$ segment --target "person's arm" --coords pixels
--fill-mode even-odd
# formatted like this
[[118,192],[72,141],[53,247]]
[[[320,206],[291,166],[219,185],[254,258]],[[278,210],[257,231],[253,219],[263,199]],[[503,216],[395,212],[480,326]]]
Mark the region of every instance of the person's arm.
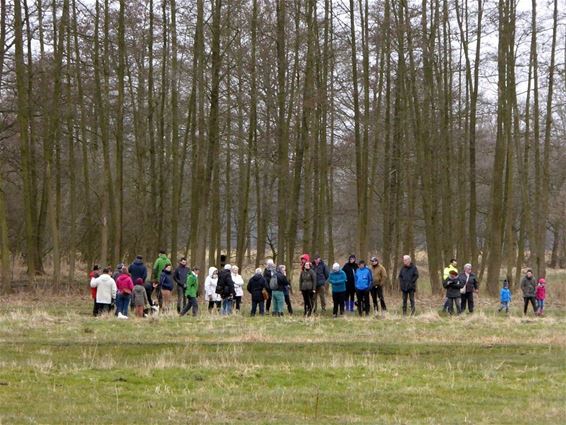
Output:
[[113,278],[112,281],[112,300],[115,300],[116,298],[117,291],[117,287],[116,283]]
[[141,276],[144,282],[147,280],[147,268],[144,264],[143,266],[143,271],[142,276]]
[[180,281],[179,268],[176,268],[173,274],[173,278],[174,282],[178,284],[179,286],[181,283]]
[[414,270],[413,278],[412,282],[415,284],[419,277],[419,275],[417,267],[415,265]]
[[96,288],[98,285],[98,278],[95,278],[93,277],[90,282],[90,287],[92,288]]

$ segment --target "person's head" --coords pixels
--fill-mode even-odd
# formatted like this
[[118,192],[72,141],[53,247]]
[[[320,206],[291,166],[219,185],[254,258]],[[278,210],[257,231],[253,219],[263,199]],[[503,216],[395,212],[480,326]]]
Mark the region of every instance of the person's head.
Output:
[[300,257],[301,264],[304,265],[305,263],[310,261],[310,257],[309,254],[305,253]]
[[457,267],[457,260],[454,258],[453,257],[450,261],[450,265],[454,266],[452,267]]
[[508,279],[505,279],[503,282],[503,286],[504,288],[508,288],[509,287],[509,283]]
[[197,275],[198,275],[200,274],[200,270],[198,266],[194,266],[192,269],[192,272],[196,274]]
[[374,267],[379,265],[379,261],[377,257],[375,257],[375,256],[371,258],[370,261],[372,265],[373,267],[374,265]]
[[340,265],[338,263],[334,263],[332,267],[332,269],[334,272],[338,272],[340,269]]
[[120,271],[122,272],[120,273],[127,274],[128,274],[128,267],[124,266],[123,266]]
[[356,256],[353,254],[349,256],[349,263],[353,263],[352,264],[356,263]]
[[166,250],[164,249],[160,249],[159,251],[159,255],[166,255]]
[[228,264],[227,263],[224,267],[225,270],[227,270],[231,271],[232,269],[232,265]]
[[211,277],[213,278],[217,278],[218,276],[218,271],[215,267],[210,269],[212,269]]
[[239,271],[239,270],[238,266],[234,265],[235,266],[232,266],[231,270],[232,274],[237,275]]
[[277,268],[280,273],[284,275],[286,275],[286,266],[284,265],[279,265]]
[[403,264],[408,267],[411,263],[412,261],[410,256],[408,255],[404,255],[403,258]]
[[262,272],[261,268],[256,268],[255,270],[255,274],[257,275],[261,275],[262,273]]
[[310,262],[306,262],[304,265],[305,270],[310,270],[311,268],[312,267]]
[[95,264],[92,269],[92,271],[100,271],[100,266],[97,264]]
[[266,262],[266,268],[271,270],[275,267],[275,263],[274,263],[273,259],[267,259]]
[[172,267],[170,266],[172,265],[168,264],[163,268],[164,271],[169,272],[170,272]]
[[449,273],[449,277],[452,279],[454,279],[458,276],[458,272],[457,271],[452,269]]
[[532,278],[533,277],[533,273],[532,269],[529,268],[528,270],[527,268],[526,275],[528,278]]
[[185,257],[183,257],[179,260],[179,264],[183,266],[186,266],[187,265],[187,261]]
[[546,281],[545,282],[545,278],[540,278],[538,281],[539,284],[544,285],[545,285]]
[[464,272],[469,274],[470,272],[471,274],[472,269],[472,265],[469,263],[468,263],[464,265]]
[[136,284],[134,285],[143,285],[144,283],[143,279],[141,278],[137,278],[134,283]]
[[364,268],[366,265],[365,261],[363,260],[359,260],[358,264],[359,268]]
[[320,254],[319,256],[318,254],[314,256],[314,262],[317,266],[321,261],[321,259]]
[[141,261],[143,260],[143,257],[141,255],[137,255],[136,258],[136,260]]
[[105,267],[102,271],[103,274],[110,274],[111,272],[111,268],[109,267]]
[[118,272],[123,272],[124,264],[122,263],[118,263],[115,270]]

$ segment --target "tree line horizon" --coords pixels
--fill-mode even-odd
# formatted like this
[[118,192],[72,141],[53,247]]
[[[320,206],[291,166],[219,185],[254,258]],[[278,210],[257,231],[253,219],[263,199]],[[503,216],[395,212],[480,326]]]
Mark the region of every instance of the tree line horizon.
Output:
[[524,267],[532,267],[537,276],[545,276],[547,267],[566,267],[565,191],[566,159],[562,151],[566,133],[566,19],[557,1],[530,0],[531,10],[518,9],[515,0],[340,0],[97,0],[85,3],[74,0],[0,1],[0,256],[3,287],[10,285],[12,259],[21,256],[31,279],[44,272],[46,260],[53,263],[53,285],[74,280],[76,264],[114,264],[140,255],[149,260],[161,249],[197,265],[218,264],[221,253],[233,257],[240,269],[249,259],[256,267],[269,256],[290,268],[303,251],[332,260],[354,253],[361,259],[376,254],[394,277],[402,255],[426,251],[433,293],[442,291],[441,271],[452,257],[474,264],[490,294],[497,294],[501,273],[517,283]]

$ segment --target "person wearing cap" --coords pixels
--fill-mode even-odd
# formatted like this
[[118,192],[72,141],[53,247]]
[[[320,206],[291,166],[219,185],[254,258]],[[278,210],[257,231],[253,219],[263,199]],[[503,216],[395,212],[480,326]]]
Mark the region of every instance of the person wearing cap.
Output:
[[326,309],[326,300],[327,282],[329,274],[329,271],[327,266],[321,258],[320,255],[315,255],[314,260],[313,268],[316,274],[317,278],[316,288],[316,292],[314,300],[314,304],[313,313],[317,313],[318,302],[318,298],[320,298],[321,310],[324,313]]
[[537,315],[539,316],[543,316],[544,314],[544,304],[546,296],[546,282],[544,278],[540,278],[537,285],[535,294],[537,306]]
[[373,277],[371,271],[367,268],[364,260],[360,260],[358,263],[358,268],[355,275],[355,282],[357,302],[358,313],[360,317],[364,311],[367,317],[369,316],[370,306],[370,299],[369,301],[371,287],[373,286]]
[[382,314],[387,310],[386,305],[384,299],[383,290],[383,286],[387,278],[387,272],[383,265],[381,265],[377,257],[374,256],[370,259],[372,276],[373,278],[373,285],[371,289],[371,294],[373,305],[375,315],[378,313],[378,298]]
[[304,317],[310,317],[313,311],[314,300],[314,296],[316,292],[316,274],[312,268],[310,262],[306,262],[303,269],[300,274],[299,281],[300,289],[303,296],[304,306]]
[[533,309],[536,315],[537,310],[536,305],[536,281],[533,275],[532,269],[528,268],[525,275],[521,281],[521,289],[523,293],[524,305],[524,315],[527,315],[528,307],[529,303],[533,304],[532,305]]
[[443,286],[446,290],[446,297],[448,300],[448,311],[451,316],[454,310],[454,304],[456,305],[456,309],[458,316],[461,312],[461,304],[460,306],[461,294],[460,289],[464,286],[464,282],[460,281],[457,270],[450,270],[448,278],[443,281]]
[[305,265],[308,261],[310,264],[310,255],[307,253],[305,253],[301,255],[300,260],[301,266],[301,270],[303,270],[305,266]]
[[349,258],[347,263],[341,268],[345,272],[347,279],[346,286],[345,303],[346,311],[353,312],[355,305],[355,274],[358,268],[356,256],[352,254]]
[[419,277],[417,266],[413,264],[410,255],[403,255],[403,264],[399,272],[398,277],[402,294],[403,304],[403,315],[406,315],[407,311],[407,298],[409,298],[411,306],[411,315],[415,315],[415,297],[414,295],[417,289],[417,281]]
[[336,318],[339,310],[341,317],[344,313],[344,304],[346,293],[346,284],[347,278],[345,272],[340,269],[340,265],[338,263],[334,263],[332,267],[332,271],[329,275],[328,279],[332,287],[333,309],[333,317]]
[[467,305],[469,313],[473,313],[474,309],[474,293],[478,293],[479,285],[478,280],[476,276],[472,271],[472,265],[468,263],[464,265],[464,272],[460,274],[459,278],[462,282],[461,297],[461,309],[464,313]]

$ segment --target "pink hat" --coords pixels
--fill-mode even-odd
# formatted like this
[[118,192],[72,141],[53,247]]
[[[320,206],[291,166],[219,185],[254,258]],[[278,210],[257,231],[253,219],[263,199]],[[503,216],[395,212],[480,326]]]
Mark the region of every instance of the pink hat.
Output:
[[540,278],[538,281],[538,283],[545,284],[546,282],[544,278]]

